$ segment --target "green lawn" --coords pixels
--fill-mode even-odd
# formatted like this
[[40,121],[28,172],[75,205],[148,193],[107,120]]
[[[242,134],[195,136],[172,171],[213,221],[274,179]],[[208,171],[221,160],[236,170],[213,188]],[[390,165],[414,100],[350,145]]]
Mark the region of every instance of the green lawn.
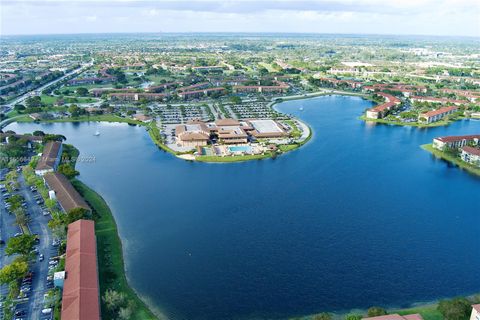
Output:
[[432,144],[426,144],[421,146],[421,148],[431,153],[437,157],[446,160],[471,173],[480,176],[480,168],[476,167],[465,162],[460,159],[449,154],[433,148]]
[[442,315],[437,309],[437,304],[428,304],[430,305],[425,305],[417,307],[407,309],[395,310],[389,313],[397,313],[401,315],[413,314],[417,313],[421,314],[424,320],[443,320],[443,316]]
[[417,122],[407,123],[399,121],[388,120],[384,119],[372,119],[368,118],[367,119],[365,115],[361,115],[360,119],[366,121],[379,123],[386,124],[402,126],[409,126],[421,128],[437,127],[441,126],[445,126],[450,124],[461,119],[448,119],[435,122],[429,124],[425,124]]
[[258,160],[270,158],[274,155],[270,152],[266,152],[265,154],[252,155],[234,156],[227,156],[223,157],[219,156],[198,156],[196,157],[196,161],[207,162],[237,162],[253,160]]
[[[118,234],[116,223],[110,209],[102,197],[93,190],[80,181],[75,179],[72,182],[74,186],[90,205],[93,208],[96,215],[96,222],[95,227],[96,231],[97,243],[99,277],[101,297],[107,289],[112,289],[126,294],[128,300],[133,301],[135,305],[134,311],[131,320],[142,320],[157,319],[157,318],[129,285],[125,274],[122,248],[122,244]],[[112,315],[108,313],[106,308],[102,300],[102,319],[112,319]]]
[[[89,97],[66,96],[60,97],[58,96],[42,95],[41,100],[44,104],[48,105],[52,105],[56,103],[59,99],[63,99],[66,103],[89,103],[94,102],[99,100]],[[73,98],[77,100],[74,102]]]
[[139,125],[145,125],[143,122],[139,121],[129,118],[125,118],[118,116],[110,114],[105,114],[101,115],[93,115],[81,116],[74,118],[65,118],[50,120],[45,120],[40,122],[86,122],[90,121],[103,122],[118,122],[134,124]]

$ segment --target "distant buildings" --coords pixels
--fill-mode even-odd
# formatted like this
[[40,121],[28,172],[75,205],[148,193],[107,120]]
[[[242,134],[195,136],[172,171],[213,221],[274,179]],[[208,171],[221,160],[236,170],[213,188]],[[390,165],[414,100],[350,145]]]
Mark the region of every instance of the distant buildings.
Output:
[[285,92],[289,89],[289,85],[283,82],[279,81],[275,81],[276,85],[269,85],[271,86],[263,85],[236,85],[232,87],[234,93],[243,93],[254,92],[263,93],[270,92],[281,93]]
[[446,104],[450,104],[458,106],[466,104],[470,103],[469,102],[468,100],[460,100],[445,98],[430,97],[422,96],[413,96],[409,99],[413,102],[424,102],[433,103]]
[[199,98],[203,96],[208,96],[215,93],[219,94],[223,94],[226,90],[225,88],[221,87],[217,87],[213,88],[207,88],[199,90],[189,91],[182,91],[178,93],[178,96],[183,99],[187,100],[188,99],[192,99]]
[[99,285],[96,242],[94,221],[88,220],[78,220],[68,225],[67,242],[65,260],[65,278],[63,286],[61,320],[100,320],[100,306]]
[[454,106],[451,106],[447,107],[443,107],[439,109],[433,110],[425,113],[421,113],[418,118],[419,122],[425,123],[427,124],[432,123],[438,121],[442,119],[446,116],[451,114],[457,111],[458,107]]
[[396,108],[401,104],[401,100],[392,95],[385,93],[381,92],[377,93],[377,94],[385,99],[385,103],[376,106],[366,111],[366,117],[372,119],[379,119],[383,118],[392,110]]
[[42,176],[47,173],[52,172],[56,169],[60,162],[62,153],[62,143],[57,141],[49,142],[45,145],[42,155],[39,160],[35,169],[35,174]]

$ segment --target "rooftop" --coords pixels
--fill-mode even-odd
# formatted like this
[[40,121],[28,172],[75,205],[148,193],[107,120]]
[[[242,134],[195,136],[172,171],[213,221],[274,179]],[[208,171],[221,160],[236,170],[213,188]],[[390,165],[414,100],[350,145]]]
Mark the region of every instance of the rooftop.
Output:
[[67,212],[73,209],[78,208],[83,208],[87,210],[91,210],[91,209],[80,194],[76,191],[68,179],[64,175],[57,172],[52,172],[44,175],[44,179],[47,184],[49,188],[55,191],[55,195],[62,208]]
[[99,291],[97,261],[96,242],[94,221],[88,220],[79,220],[68,225],[67,241],[65,265],[66,276],[63,291],[61,318],[63,320],[93,320],[100,319]]

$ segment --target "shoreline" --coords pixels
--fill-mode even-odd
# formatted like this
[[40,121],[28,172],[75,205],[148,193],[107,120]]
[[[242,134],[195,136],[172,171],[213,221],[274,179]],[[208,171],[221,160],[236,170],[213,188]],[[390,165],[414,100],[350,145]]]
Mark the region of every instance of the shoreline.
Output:
[[459,168],[468,172],[468,173],[478,177],[480,177],[480,167],[476,167],[465,162],[458,158],[452,156],[440,150],[434,149],[432,145],[433,144],[429,143],[428,144],[424,144],[420,146],[422,149],[428,152],[438,159],[440,159],[454,165],[455,166]]
[[[114,215],[103,197],[79,179],[73,179],[72,183],[76,189],[92,207],[97,214],[95,218],[95,232],[97,239],[97,243],[99,278],[101,294],[100,299],[102,306],[102,314],[103,318],[109,318],[102,301],[103,293],[108,289],[113,289],[125,293],[128,299],[134,302],[135,306],[135,312],[132,316],[132,320],[152,320],[156,319],[163,320],[168,319],[156,306],[151,303],[131,286],[127,275],[122,242],[118,230]],[[108,274],[109,278],[105,275]]]

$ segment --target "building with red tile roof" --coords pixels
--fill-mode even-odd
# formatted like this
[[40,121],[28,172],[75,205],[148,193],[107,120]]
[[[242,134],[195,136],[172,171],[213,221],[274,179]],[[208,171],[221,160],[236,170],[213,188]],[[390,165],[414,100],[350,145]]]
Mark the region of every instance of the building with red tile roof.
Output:
[[362,318],[362,320],[367,320],[365,319],[372,320],[423,320],[423,317],[419,314],[414,314],[404,315],[402,316],[398,314],[391,314],[387,315],[373,317],[370,317]]
[[451,149],[457,149],[465,146],[468,144],[473,144],[478,145],[480,140],[480,134],[476,135],[472,135],[452,136],[438,137],[433,139],[433,147],[440,150]]
[[401,104],[401,103],[400,99],[396,98],[395,96],[385,93],[381,92],[377,93],[377,94],[385,99],[385,103],[376,106],[366,111],[366,117],[372,119],[377,119],[384,118],[391,110],[396,108],[397,106]]
[[446,116],[451,114],[457,111],[459,107],[453,106],[449,106],[447,107],[443,107],[439,109],[433,110],[419,115],[419,122],[430,123],[435,122],[440,120]]
[[447,104],[451,104],[459,106],[460,105],[468,104],[470,102],[467,100],[461,100],[445,98],[430,97],[424,96],[413,96],[409,99],[413,102],[427,102],[432,103]]
[[100,304],[96,242],[94,221],[88,220],[78,220],[68,225],[67,242],[65,264],[65,278],[62,297],[62,301],[61,320],[100,320]]

